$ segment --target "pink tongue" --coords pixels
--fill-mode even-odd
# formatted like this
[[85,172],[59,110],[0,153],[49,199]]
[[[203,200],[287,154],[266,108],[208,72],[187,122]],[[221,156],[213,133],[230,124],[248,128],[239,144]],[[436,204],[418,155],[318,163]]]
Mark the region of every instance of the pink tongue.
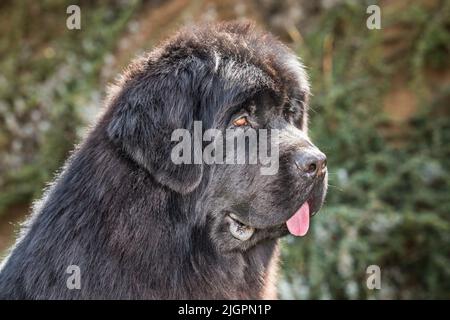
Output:
[[287,226],[290,233],[295,236],[304,236],[307,232],[309,228],[309,221],[310,215],[309,210],[309,206],[307,202],[305,202],[300,208],[287,222]]

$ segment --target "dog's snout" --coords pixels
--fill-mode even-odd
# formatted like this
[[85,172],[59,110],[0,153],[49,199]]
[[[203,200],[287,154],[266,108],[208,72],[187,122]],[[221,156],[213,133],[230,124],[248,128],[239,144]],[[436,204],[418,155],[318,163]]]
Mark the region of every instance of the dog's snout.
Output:
[[306,150],[303,150],[297,153],[294,161],[296,166],[301,172],[301,173],[311,177],[322,176],[326,172],[327,168],[327,162],[326,155],[317,149],[310,149]]

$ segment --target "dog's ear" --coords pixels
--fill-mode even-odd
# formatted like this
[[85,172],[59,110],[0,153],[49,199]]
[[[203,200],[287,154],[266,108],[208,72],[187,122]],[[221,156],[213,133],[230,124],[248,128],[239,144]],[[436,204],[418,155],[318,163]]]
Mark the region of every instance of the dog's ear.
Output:
[[200,184],[204,167],[200,164],[176,164],[171,161],[171,151],[178,141],[171,141],[171,136],[175,129],[189,129],[193,140],[194,139],[192,130],[199,103],[198,84],[202,75],[199,71],[205,70],[204,66],[200,66],[197,60],[191,59],[189,63],[185,62],[177,65],[148,65],[136,75],[124,82],[121,92],[112,101],[113,113],[107,128],[108,136],[135,161],[150,172],[158,182],[180,193],[186,194],[194,190]]

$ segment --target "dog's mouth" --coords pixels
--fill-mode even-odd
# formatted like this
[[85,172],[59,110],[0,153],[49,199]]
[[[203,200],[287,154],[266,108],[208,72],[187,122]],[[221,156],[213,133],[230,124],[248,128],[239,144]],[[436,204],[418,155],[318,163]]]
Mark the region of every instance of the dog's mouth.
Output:
[[301,206],[294,214],[294,215],[289,218],[286,223],[288,229],[291,234],[295,236],[302,236],[306,235],[309,229],[310,221],[310,207],[308,201],[305,201]]
[[[316,213],[310,210],[310,205],[311,199],[303,203],[300,207],[286,222],[281,224],[286,226],[290,234],[301,237],[306,235],[309,229],[310,223],[310,218]],[[242,241],[246,241],[250,239],[256,231],[257,229],[248,225],[244,222],[237,215],[233,213],[229,213],[226,217],[229,222],[229,230],[232,236],[237,239]]]

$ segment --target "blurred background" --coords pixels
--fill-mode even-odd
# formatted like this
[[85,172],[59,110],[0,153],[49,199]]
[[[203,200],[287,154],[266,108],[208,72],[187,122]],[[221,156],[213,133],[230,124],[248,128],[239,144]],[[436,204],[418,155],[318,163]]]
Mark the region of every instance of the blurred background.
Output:
[[[281,299],[392,299],[433,298],[450,299],[450,1],[430,0],[365,1],[337,0],[277,0],[60,1],[56,0],[24,1],[1,0],[0,5],[0,258],[13,242],[20,225],[29,213],[32,201],[40,197],[46,184],[51,181],[75,144],[80,141],[100,110],[107,86],[135,55],[148,50],[179,27],[197,22],[248,18],[275,34],[300,55],[308,68],[312,83],[311,116],[310,126],[312,139],[328,155],[330,187],[325,208],[313,219],[311,234],[301,239],[285,238],[282,242],[283,261],[279,286]],[[370,30],[366,27],[367,7],[375,3],[381,7],[381,30]],[[381,290],[369,290],[366,285],[366,267],[377,264],[381,270]],[[66,8],[73,3],[81,7],[81,30],[68,30]]]

